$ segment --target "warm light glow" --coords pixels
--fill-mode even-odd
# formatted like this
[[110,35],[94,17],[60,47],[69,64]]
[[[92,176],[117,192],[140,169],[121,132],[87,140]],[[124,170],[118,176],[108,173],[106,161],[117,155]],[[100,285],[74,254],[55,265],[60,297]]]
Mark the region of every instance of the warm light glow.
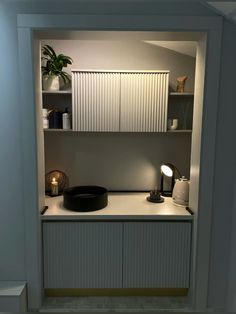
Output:
[[170,167],[166,165],[162,165],[161,168],[161,170],[166,176],[171,177],[173,176],[173,171]]
[[56,178],[54,177],[53,176],[52,182],[55,183],[56,182]]

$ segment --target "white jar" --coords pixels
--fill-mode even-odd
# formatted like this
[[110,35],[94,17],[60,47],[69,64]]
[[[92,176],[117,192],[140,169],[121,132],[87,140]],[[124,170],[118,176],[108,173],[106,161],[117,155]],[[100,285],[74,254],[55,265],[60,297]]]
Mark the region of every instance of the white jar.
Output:
[[48,113],[48,109],[42,109],[43,121],[43,129],[48,129],[49,127]]
[[62,119],[62,125],[63,129],[69,130],[70,128],[71,130],[70,121],[70,117],[69,113],[65,112],[64,114],[63,112]]
[[49,120],[47,118],[43,118],[43,129],[48,129],[49,127]]
[[43,118],[47,118],[48,116],[48,109],[43,108],[42,111]]

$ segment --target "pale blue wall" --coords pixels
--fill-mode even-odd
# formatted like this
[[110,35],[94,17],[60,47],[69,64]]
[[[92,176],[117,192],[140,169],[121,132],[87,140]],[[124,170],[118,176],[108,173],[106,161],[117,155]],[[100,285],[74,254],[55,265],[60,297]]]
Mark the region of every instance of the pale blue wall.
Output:
[[0,54],[0,96],[1,113],[0,116],[0,137],[1,141],[0,160],[0,177],[2,182],[0,192],[0,197],[1,203],[0,208],[1,212],[0,223],[0,250],[1,254],[0,265],[0,280],[10,279],[8,280],[24,279],[25,275],[24,262],[24,225],[22,193],[22,183],[23,179],[22,174],[21,139],[21,129],[27,121],[22,121],[22,126],[19,118],[21,110],[19,100],[20,95],[18,74],[17,33],[17,14],[30,13],[79,13],[100,14],[105,13],[130,14],[163,14],[167,15],[171,14],[184,15],[212,15],[212,13],[202,6],[195,4],[189,4],[182,6],[176,3],[170,4],[156,4],[151,1],[145,1],[145,5],[139,1],[137,4],[132,3],[115,1],[98,5],[97,2],[93,3],[89,1],[82,1],[78,3],[66,1],[41,1],[37,2],[23,1],[10,2],[6,1],[1,1],[0,6],[0,41],[1,45]]
[[[235,142],[236,126],[236,103],[235,99],[236,75],[236,25],[224,20],[222,50],[222,57],[219,99],[219,106],[217,126],[217,130],[215,176],[214,199],[214,215],[212,218],[212,239],[210,282],[209,305],[213,304],[222,307],[222,298],[226,297],[227,289],[228,254],[230,247],[231,225],[234,191],[236,156],[236,146]],[[229,275],[230,280],[236,276]],[[235,291],[234,300],[236,297],[236,289]],[[235,245],[235,238],[233,240]]]
[[[213,15],[206,8],[193,3],[189,3],[182,5],[176,3],[156,4],[147,1],[143,5],[140,1],[137,5],[131,4],[114,2],[100,5],[85,2],[80,4],[74,2],[69,4],[67,0],[59,3],[55,1],[50,5],[46,2],[32,3],[28,2],[6,4],[2,1],[0,5],[0,41],[1,45],[0,54],[0,104],[1,108],[0,121],[0,176],[1,180],[0,199],[0,250],[1,254],[0,263],[0,280],[13,280],[25,278],[24,259],[24,225],[22,191],[22,184],[21,129],[27,121],[22,121],[22,126],[19,118],[20,114],[18,70],[16,13],[86,13],[95,14],[104,13],[113,13],[120,14],[129,13],[133,14],[192,15]],[[223,302],[223,290],[226,285],[225,276],[228,266],[228,252],[226,244],[229,237],[229,222],[231,218],[231,209],[233,205],[231,185],[233,178],[227,171],[222,176],[221,167],[227,163],[228,167],[233,166],[235,162],[235,145],[228,141],[235,132],[233,126],[236,106],[234,100],[236,66],[235,61],[236,50],[235,45],[236,29],[227,23],[224,28],[223,41],[224,45],[222,62],[222,79],[220,91],[220,109],[218,118],[217,137],[217,146],[215,182],[215,202],[212,233],[212,250],[209,299],[209,304],[222,306]],[[228,200],[223,202],[223,197]],[[229,75],[230,79],[225,80]]]
[[16,31],[15,16],[11,14],[3,5],[0,5],[0,99],[0,108],[1,112],[0,117],[0,176],[1,183],[0,192],[0,253],[0,280],[9,279],[16,280],[25,278],[24,259],[24,213],[22,195],[22,173],[21,140],[21,122],[19,118],[21,109],[19,101],[18,76],[17,34]]
[[155,14],[160,15],[180,15],[187,16],[185,15],[196,16],[213,16],[216,14],[204,6],[193,1],[186,0],[181,3],[165,1],[160,2],[153,0],[139,0],[135,1],[131,0],[113,0],[109,1],[105,0],[76,0],[78,1],[70,0],[61,1],[53,0],[37,0],[32,1],[14,0],[10,1],[6,0],[1,0],[1,3],[5,3],[6,9],[14,14],[33,13],[41,14],[46,13],[63,14],[130,14],[134,15],[138,14],[151,15]]

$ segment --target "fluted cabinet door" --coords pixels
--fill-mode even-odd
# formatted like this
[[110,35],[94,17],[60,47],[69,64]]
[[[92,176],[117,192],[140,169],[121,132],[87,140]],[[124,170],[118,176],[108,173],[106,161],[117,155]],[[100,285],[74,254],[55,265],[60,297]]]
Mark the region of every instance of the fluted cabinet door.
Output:
[[43,240],[44,262],[44,288],[122,288],[122,223],[68,222],[43,222]]
[[166,132],[168,98],[169,72],[131,72],[129,73],[121,73],[121,103],[120,132]]
[[189,288],[190,259],[191,231],[191,222],[134,222],[130,223],[126,222],[124,228],[123,285],[124,288]]
[[72,71],[72,92],[73,120],[73,130],[78,131],[106,132],[111,131],[115,132],[119,131],[120,113],[120,73],[113,72],[79,71]]

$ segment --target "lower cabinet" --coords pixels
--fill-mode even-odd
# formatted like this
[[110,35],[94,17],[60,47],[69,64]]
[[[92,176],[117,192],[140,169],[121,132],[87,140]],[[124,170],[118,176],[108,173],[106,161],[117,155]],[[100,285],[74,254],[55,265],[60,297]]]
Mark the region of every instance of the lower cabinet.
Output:
[[183,222],[134,222],[132,223],[124,223],[124,236],[123,277],[123,288],[189,288],[190,258],[191,232],[191,223]]
[[47,222],[43,224],[43,241],[44,263],[44,288],[122,288],[122,223],[84,222]]
[[44,281],[44,288],[189,288],[191,238],[191,221],[179,222],[175,221],[167,222],[80,222],[68,222],[43,222]]

